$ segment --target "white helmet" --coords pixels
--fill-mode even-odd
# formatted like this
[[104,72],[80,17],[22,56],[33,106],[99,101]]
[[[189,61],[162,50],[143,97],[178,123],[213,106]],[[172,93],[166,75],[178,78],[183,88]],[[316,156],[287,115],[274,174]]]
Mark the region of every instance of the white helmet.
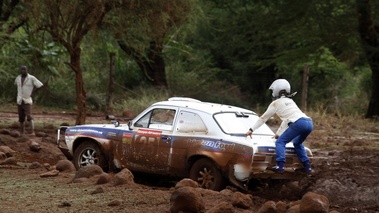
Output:
[[291,88],[290,84],[287,80],[283,79],[278,79],[274,81],[269,88],[269,90],[272,90],[272,97],[277,98],[281,95],[280,92],[284,90],[287,94],[290,94]]

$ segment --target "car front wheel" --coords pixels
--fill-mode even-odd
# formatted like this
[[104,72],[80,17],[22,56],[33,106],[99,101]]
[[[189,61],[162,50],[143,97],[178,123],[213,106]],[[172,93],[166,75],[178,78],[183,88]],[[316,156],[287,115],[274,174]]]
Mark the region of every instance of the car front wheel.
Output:
[[106,168],[106,161],[104,155],[101,150],[99,146],[93,142],[87,141],[86,141],[81,144],[78,147],[75,151],[73,161],[74,165],[78,171],[79,167],[80,168],[85,166],[94,164],[100,166],[104,171]]
[[222,174],[213,161],[210,160],[205,158],[203,158],[196,161],[191,168],[190,173],[190,179],[191,179],[199,183],[200,187],[213,190],[218,191],[224,188],[225,186],[225,179]]

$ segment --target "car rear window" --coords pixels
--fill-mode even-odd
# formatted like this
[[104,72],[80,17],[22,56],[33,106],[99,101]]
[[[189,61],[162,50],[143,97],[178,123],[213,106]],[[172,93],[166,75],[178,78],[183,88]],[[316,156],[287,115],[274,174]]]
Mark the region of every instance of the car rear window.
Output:
[[[214,118],[220,127],[225,133],[230,134],[245,134],[252,125],[258,120],[258,116],[254,114],[250,114],[237,112],[225,112],[221,113],[214,114]],[[264,124],[253,133],[255,134],[274,135],[273,131],[265,124]]]
[[200,117],[200,116],[195,113],[185,111],[181,111],[178,116],[178,120],[177,124],[176,129],[178,132],[188,132],[207,133],[208,131],[205,124],[204,123]]

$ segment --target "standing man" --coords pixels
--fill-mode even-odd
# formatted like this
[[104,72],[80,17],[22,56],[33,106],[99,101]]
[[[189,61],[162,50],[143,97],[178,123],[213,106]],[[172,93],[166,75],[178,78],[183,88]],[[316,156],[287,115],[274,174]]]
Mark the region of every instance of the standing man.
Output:
[[39,88],[43,86],[42,82],[40,82],[37,78],[32,75],[28,74],[28,71],[27,66],[21,66],[21,74],[17,76],[15,80],[15,84],[17,87],[17,98],[18,112],[19,120],[21,128],[21,134],[25,134],[25,116],[31,127],[31,134],[33,135],[35,134],[34,129],[34,124],[33,119],[31,115],[32,107],[33,102],[31,96],[35,88]]

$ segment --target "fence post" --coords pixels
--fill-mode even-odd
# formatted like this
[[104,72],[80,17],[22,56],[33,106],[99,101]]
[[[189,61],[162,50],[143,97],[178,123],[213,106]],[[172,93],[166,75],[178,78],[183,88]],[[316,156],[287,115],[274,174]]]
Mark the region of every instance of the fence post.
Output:
[[308,89],[309,71],[309,65],[305,64],[304,66],[302,78],[302,85],[301,102],[301,106],[302,110],[306,111],[307,109],[307,99]]
[[113,113],[113,99],[114,85],[115,67],[115,53],[110,53],[109,55],[110,59],[109,76],[108,83],[108,87],[107,104],[107,110],[106,110],[108,115]]

